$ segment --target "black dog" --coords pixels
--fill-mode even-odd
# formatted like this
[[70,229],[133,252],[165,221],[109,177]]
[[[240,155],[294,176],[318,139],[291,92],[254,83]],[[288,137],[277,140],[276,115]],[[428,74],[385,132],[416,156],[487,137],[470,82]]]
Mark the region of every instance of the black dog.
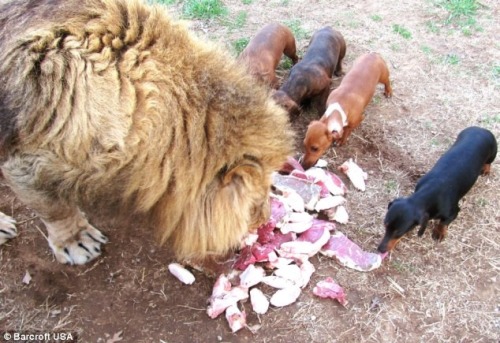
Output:
[[472,187],[480,174],[484,175],[490,173],[490,166],[496,157],[497,149],[497,143],[493,134],[488,130],[477,127],[469,127],[460,132],[455,142],[447,152],[440,158],[432,169],[418,181],[414,193],[409,197],[396,199],[389,204],[384,223],[386,230],[385,236],[378,247],[378,251],[385,252],[392,250],[402,236],[419,224],[418,237],[422,236],[430,219],[439,219],[439,224],[433,229],[432,238],[438,241],[442,241],[446,235],[448,225],[457,217],[459,210],[458,202]]

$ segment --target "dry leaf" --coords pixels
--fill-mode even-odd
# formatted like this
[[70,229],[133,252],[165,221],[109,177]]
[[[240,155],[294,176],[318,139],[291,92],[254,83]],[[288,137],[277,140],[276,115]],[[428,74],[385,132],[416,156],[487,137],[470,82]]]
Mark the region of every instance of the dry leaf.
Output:
[[113,343],[118,342],[123,340],[121,339],[123,339],[121,335],[122,335],[123,331],[119,331],[114,334],[113,337],[110,338],[106,340],[106,343]]
[[32,278],[29,272],[27,270],[22,280],[23,283],[27,285],[31,283]]

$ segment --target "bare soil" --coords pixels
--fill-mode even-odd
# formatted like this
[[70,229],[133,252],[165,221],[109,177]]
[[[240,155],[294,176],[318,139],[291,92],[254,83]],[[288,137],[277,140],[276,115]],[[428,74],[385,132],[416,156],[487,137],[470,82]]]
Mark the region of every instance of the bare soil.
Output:
[[[101,258],[91,264],[79,267],[60,265],[54,259],[45,240],[43,223],[17,199],[7,186],[0,184],[0,211],[17,218],[20,236],[0,247],[0,330],[31,332],[75,332],[81,342],[436,342],[498,342],[500,338],[500,286],[498,272],[500,268],[500,164],[496,160],[489,176],[480,178],[472,190],[462,201],[459,217],[451,224],[448,237],[440,245],[431,239],[429,230],[421,239],[413,232],[404,239],[379,269],[366,273],[350,270],[325,257],[314,257],[312,261],[317,271],[296,303],[281,309],[273,308],[265,315],[255,316],[248,302],[244,304],[250,328],[232,334],[223,316],[214,320],[206,316],[206,305],[214,280],[195,270],[196,282],[190,286],[183,285],[168,272],[167,265],[174,260],[166,247],[155,244],[152,233],[138,221],[117,222],[113,219],[89,218],[111,238]],[[499,16],[500,4],[493,0],[482,0],[471,35],[464,34],[458,24],[445,25],[449,13],[434,1],[406,0],[402,1],[374,0],[353,1],[255,0],[246,6],[241,0],[224,1],[229,10],[228,18],[234,22],[240,10],[247,13],[245,23],[239,27],[218,20],[192,21],[192,28],[200,34],[229,47],[237,39],[251,37],[259,28],[272,21],[299,23],[304,34],[296,40],[302,55],[314,30],[329,24],[342,33],[347,41],[347,53],[343,67],[347,72],[356,56],[368,51],[378,51],[389,64],[394,91],[393,99],[384,99],[381,87],[366,111],[366,118],[344,147],[330,150],[326,157],[332,170],[352,156],[369,174],[366,192],[358,192],[344,179],[349,186],[348,201],[349,223],[337,227],[366,250],[374,251],[383,234],[382,222],[388,202],[396,197],[409,195],[417,181],[449,146],[463,128],[473,125],[489,128],[498,138],[500,133]],[[319,299],[312,295],[313,285],[328,276],[333,277],[346,291],[349,303],[345,308],[334,301]],[[294,123],[297,133],[297,154],[308,122],[319,115],[307,109]],[[392,30],[397,23],[412,33],[408,40]],[[181,3],[166,7],[176,18],[181,14]],[[32,277],[28,285],[21,282],[27,271]],[[339,78],[333,81],[332,89],[340,82]]]

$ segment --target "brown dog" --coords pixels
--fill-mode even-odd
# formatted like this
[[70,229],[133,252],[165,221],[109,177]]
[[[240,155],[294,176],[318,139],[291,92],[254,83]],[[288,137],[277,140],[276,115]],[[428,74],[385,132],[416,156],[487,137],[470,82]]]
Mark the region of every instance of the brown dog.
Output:
[[315,32],[311,40],[307,51],[302,60],[291,69],[289,77],[279,90],[272,95],[275,101],[288,111],[291,116],[298,115],[301,105],[307,101],[317,109],[318,113],[323,113],[325,109],[325,103],[329,93],[332,74],[339,76],[341,73],[341,63],[346,51],[346,45],[343,36],[338,32],[327,26]]
[[[107,239],[83,214],[129,217],[134,214],[145,220],[144,228],[155,228],[162,241],[168,240],[179,260],[190,260],[222,255],[237,247],[246,233],[267,220],[270,208],[268,199],[272,172],[280,167],[291,152],[293,139],[287,113],[270,99],[267,88],[256,84],[245,68],[219,46],[201,40],[187,30],[183,23],[171,19],[159,5],[149,5],[137,0],[14,0],[0,3],[0,147],[0,166],[6,181],[22,202],[36,211],[48,230],[48,240],[57,260],[64,263],[83,264],[99,256]],[[0,215],[0,244],[18,235],[13,220]]]
[[242,52],[238,58],[238,60],[246,64],[249,71],[257,80],[276,89],[278,88],[278,80],[276,77],[275,70],[281,58],[282,54],[284,54],[291,59],[294,65],[298,62],[298,58],[296,54],[296,45],[294,36],[289,28],[279,23],[270,23],[262,28],[251,40],[247,46]]
[[316,164],[317,161],[334,142],[343,145],[353,130],[360,124],[364,117],[364,109],[372,99],[378,83],[383,83],[385,87],[385,96],[390,97],[392,93],[389,77],[389,71],[385,62],[378,53],[367,53],[356,59],[350,71],[344,76],[339,87],[332,91],[328,97],[326,111],[319,121],[312,121],[308,127],[304,141],[305,153],[301,162],[306,169]]

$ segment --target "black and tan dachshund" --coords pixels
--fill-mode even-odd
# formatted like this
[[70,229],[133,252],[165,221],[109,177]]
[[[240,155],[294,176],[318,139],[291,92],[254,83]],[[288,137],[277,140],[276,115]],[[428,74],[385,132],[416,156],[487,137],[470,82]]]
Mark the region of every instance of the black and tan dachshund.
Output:
[[446,153],[442,155],[433,168],[418,181],[414,192],[410,197],[396,199],[389,203],[388,210],[384,222],[386,230],[384,237],[377,250],[383,253],[392,250],[405,233],[419,225],[418,237],[423,235],[429,220],[435,219],[440,221],[433,230],[432,238],[437,241],[442,241],[447,233],[447,226],[457,217],[459,210],[458,202],[472,187],[480,175],[489,174],[491,165],[497,155],[497,143],[494,135],[488,130],[478,127],[469,127],[460,132],[455,142]]

